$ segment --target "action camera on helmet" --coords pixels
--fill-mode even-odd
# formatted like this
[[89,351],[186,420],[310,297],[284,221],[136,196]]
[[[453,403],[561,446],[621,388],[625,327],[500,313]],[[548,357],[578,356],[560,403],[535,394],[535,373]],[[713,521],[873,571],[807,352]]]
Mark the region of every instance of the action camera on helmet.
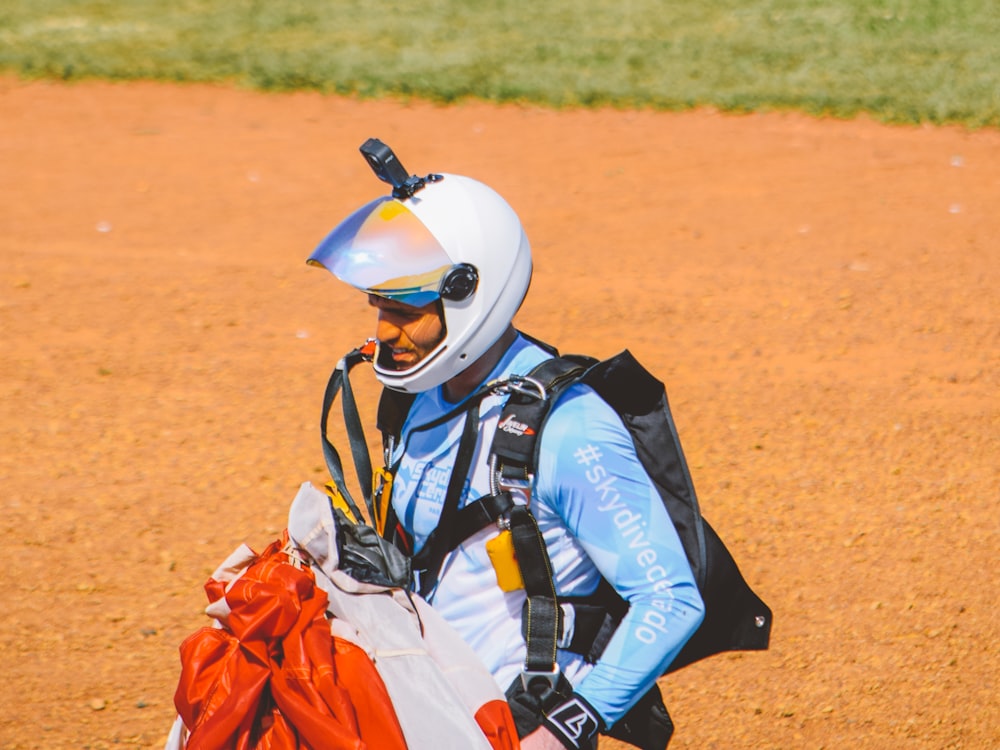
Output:
[[360,148],[361,152],[377,177],[382,181],[393,186],[392,196],[401,200],[409,199],[418,191],[424,187],[427,181],[434,181],[441,178],[437,175],[429,175],[424,178],[409,174],[390,147],[376,138],[368,138]]

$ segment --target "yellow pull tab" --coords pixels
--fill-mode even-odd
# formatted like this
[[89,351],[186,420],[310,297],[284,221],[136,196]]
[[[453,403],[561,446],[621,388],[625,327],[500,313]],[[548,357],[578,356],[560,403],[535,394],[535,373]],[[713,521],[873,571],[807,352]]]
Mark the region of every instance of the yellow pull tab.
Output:
[[354,515],[348,504],[340,492],[335,483],[331,481],[324,485],[324,489],[326,493],[331,499],[334,507],[340,509],[351,522],[356,524],[360,522]]
[[385,536],[385,531],[391,499],[393,475],[384,467],[373,472],[373,498],[376,517],[375,522],[376,529],[380,536]]
[[495,537],[486,542],[485,546],[494,569],[499,587],[505,592],[510,592],[525,588],[523,579],[515,553],[512,534],[510,530],[503,530]]

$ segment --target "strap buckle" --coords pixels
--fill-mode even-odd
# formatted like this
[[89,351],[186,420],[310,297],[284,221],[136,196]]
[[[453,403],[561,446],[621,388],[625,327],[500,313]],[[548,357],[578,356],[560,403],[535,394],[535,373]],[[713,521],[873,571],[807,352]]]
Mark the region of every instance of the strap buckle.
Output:
[[558,665],[554,665],[552,671],[536,670],[531,670],[526,667],[522,668],[520,676],[524,690],[533,695],[531,687],[539,679],[543,680],[548,686],[549,690],[555,690],[561,673],[561,671]]
[[489,461],[489,485],[491,494],[496,495],[502,492],[508,492],[519,495],[525,499],[525,504],[530,506],[531,492],[535,474],[525,471],[523,477],[504,476],[497,454],[491,454]]
[[549,397],[546,389],[542,383],[536,379],[528,376],[515,375],[511,375],[507,380],[505,388],[509,393],[516,393],[537,400],[544,401]]
[[547,389],[540,381],[532,377],[513,374],[504,379],[493,381],[487,385],[487,390],[493,394],[518,394],[534,400],[546,400],[549,396]]

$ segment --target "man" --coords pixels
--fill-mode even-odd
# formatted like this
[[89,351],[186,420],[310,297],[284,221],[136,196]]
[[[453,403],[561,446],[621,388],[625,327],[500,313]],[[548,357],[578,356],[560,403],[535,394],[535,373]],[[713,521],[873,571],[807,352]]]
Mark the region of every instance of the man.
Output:
[[[511,323],[528,290],[532,267],[530,246],[515,211],[495,192],[480,182],[457,175],[431,175],[424,179],[394,180],[394,195],[372,201],[347,218],[320,245],[308,259],[366,294],[377,318],[374,370],[387,389],[414,395],[397,441],[387,447],[387,465],[392,472],[391,505],[417,556],[449,528],[440,529],[450,495],[461,508],[491,493],[490,447],[508,392],[483,387],[526,374],[553,355],[545,347],[519,333]],[[677,532],[638,458],[631,437],[615,411],[586,385],[574,384],[559,396],[541,434],[537,474],[513,489],[514,503],[529,505],[551,562],[551,579],[560,598],[591,595],[605,579],[628,604],[628,611],[595,661],[568,648],[574,628],[573,615],[565,609],[556,659],[555,699],[547,700],[533,720],[518,721],[524,749],[595,748],[598,732],[609,729],[647,693],[701,623],[704,608]],[[473,648],[511,699],[526,688],[525,590],[506,581],[501,544],[507,519],[500,518],[439,554],[420,574],[418,589]]]

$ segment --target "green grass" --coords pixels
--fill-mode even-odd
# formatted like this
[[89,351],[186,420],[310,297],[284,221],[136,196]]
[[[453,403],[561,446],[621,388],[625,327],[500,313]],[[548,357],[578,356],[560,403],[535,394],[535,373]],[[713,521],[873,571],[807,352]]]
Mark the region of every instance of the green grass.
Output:
[[499,101],[533,101],[554,106],[607,105],[677,109],[705,105],[727,110],[795,109],[847,118],[863,111],[890,122],[953,122],[973,126],[1000,126],[1000,0],[674,0],[578,0],[574,2],[442,0],[383,2],[366,0],[7,0],[0,5],[0,68],[25,77],[226,81],[266,90],[308,89],[366,96],[403,95],[448,102],[468,97]]

